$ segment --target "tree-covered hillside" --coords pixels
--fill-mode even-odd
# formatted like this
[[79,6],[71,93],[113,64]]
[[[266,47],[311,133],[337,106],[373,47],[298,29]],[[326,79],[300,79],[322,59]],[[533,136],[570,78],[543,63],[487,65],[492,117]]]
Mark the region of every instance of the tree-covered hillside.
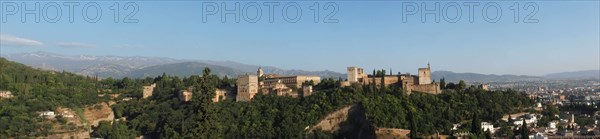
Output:
[[[250,102],[236,102],[230,99],[216,103],[211,102],[216,88],[235,87],[235,79],[230,79],[226,76],[222,78],[211,73],[209,68],[198,72],[202,74],[185,77],[171,76],[163,74],[154,78],[136,79],[114,79],[110,78],[99,81],[93,78],[80,76],[65,72],[52,72],[33,69],[20,64],[0,59],[0,90],[9,90],[15,94],[14,98],[0,100],[0,138],[45,136],[50,134],[51,124],[35,113],[39,111],[54,110],[58,107],[77,108],[107,100],[109,96],[99,97],[97,95],[107,93],[120,94],[119,100],[125,97],[134,97],[128,101],[121,101],[112,106],[116,118],[126,118],[113,124],[104,121],[91,133],[91,137],[116,138],[129,138],[142,135],[153,138],[354,138],[356,132],[339,132],[331,133],[307,130],[332,112],[349,105],[360,104],[364,109],[367,120],[376,128],[395,128],[412,129],[411,137],[423,137],[437,133],[452,134],[450,129],[454,123],[473,123],[470,121],[482,121],[499,123],[502,115],[519,111],[532,105],[533,101],[521,93],[513,91],[486,91],[473,86],[467,86],[463,81],[457,85],[450,82],[442,94],[436,95],[414,92],[409,96],[399,87],[352,84],[348,87],[339,87],[339,80],[325,79],[315,86],[315,91],[312,96],[298,98],[284,97],[272,95],[258,95]],[[190,88],[193,92],[192,102],[183,102],[177,98],[177,92]],[[141,86],[156,83],[152,97],[141,99]]]
[[0,90],[11,91],[14,96],[13,98],[0,100],[0,138],[13,137],[26,137],[47,135],[50,125],[45,122],[35,113],[41,111],[54,110],[58,107],[68,107],[70,108],[81,107],[99,102],[104,99],[98,97],[98,90],[96,87],[96,80],[93,78],[81,76],[66,72],[53,72],[34,69],[21,64],[9,61],[0,57]]
[[[340,82],[332,79],[326,79],[316,86],[317,91],[308,97],[300,98],[283,97],[272,95],[258,95],[250,102],[236,102],[232,100],[214,103],[210,99],[214,94],[214,89],[220,86],[232,86],[232,79],[223,80],[205,70],[204,75],[183,78],[165,75],[155,78],[157,85],[153,96],[147,99],[134,100],[118,104],[113,106],[117,118],[124,116],[127,120],[126,126],[136,131],[137,135],[160,138],[305,138],[320,137],[331,138],[356,137],[350,132],[337,133],[313,132],[307,132],[307,127],[314,125],[328,114],[345,106],[353,104],[360,104],[365,107],[367,119],[371,122],[374,127],[414,129],[414,136],[423,137],[437,133],[446,134],[451,134],[452,124],[473,121],[473,115],[480,115],[476,120],[496,123],[500,122],[501,115],[518,111],[531,106],[533,102],[524,95],[514,91],[485,91],[476,87],[463,85],[455,88],[447,89],[441,95],[436,95],[414,92],[409,96],[400,88],[390,86],[382,88],[370,85],[365,86],[357,84],[347,87],[340,87],[336,85]],[[181,102],[177,97],[178,90],[187,89],[190,85],[193,89],[193,100],[189,102]]]

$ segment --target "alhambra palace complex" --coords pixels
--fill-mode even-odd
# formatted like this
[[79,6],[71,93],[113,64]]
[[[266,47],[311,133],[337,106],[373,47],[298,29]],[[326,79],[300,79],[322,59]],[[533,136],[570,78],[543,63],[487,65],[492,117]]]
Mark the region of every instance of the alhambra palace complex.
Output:
[[[234,99],[237,101],[250,101],[257,94],[274,94],[279,96],[302,97],[310,96],[312,94],[313,90],[311,85],[303,85],[303,83],[312,81],[315,84],[319,84],[321,80],[320,76],[308,75],[282,76],[273,74],[265,74],[262,68],[259,68],[256,74],[247,74],[238,76],[236,84],[237,84],[237,91],[234,95],[234,88],[216,89],[213,103],[227,99]],[[431,80],[431,71],[429,63],[426,68],[418,68],[418,75],[405,74],[391,75],[383,75],[383,77],[365,74],[364,69],[357,67],[347,67],[347,81],[341,82],[340,86],[349,86],[352,84],[360,84],[365,85],[374,84],[378,86],[383,82],[386,86],[398,86],[404,88],[409,95],[412,91],[435,94],[441,93],[440,84]],[[191,89],[179,91],[178,97],[183,101],[191,101],[192,95]],[[152,84],[153,85],[143,87],[143,98],[150,97],[156,85]]]
[[347,72],[348,70],[347,77],[347,81],[342,82],[342,86],[348,86],[353,83],[359,83],[365,85],[373,83],[377,85],[381,85],[381,78],[384,78],[384,84],[387,86],[391,85],[400,86],[408,92],[406,93],[411,93],[412,91],[428,93],[437,94],[441,93],[440,84],[435,82],[432,82],[431,78],[431,74],[430,65],[428,64],[427,68],[418,68],[418,75],[403,74],[395,75],[384,75],[384,77],[376,77],[372,75],[368,75],[364,73],[364,69],[357,67],[348,67]]

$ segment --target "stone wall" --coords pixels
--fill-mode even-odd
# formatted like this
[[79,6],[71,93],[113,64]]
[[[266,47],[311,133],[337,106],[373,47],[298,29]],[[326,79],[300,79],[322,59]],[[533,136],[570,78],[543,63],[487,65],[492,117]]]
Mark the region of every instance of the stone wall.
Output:
[[[386,76],[385,76],[384,80],[384,84],[387,85],[400,85],[400,77],[395,75],[389,76],[390,75]],[[368,79],[364,80],[365,85],[366,84],[372,84],[374,79],[374,82],[378,87],[381,83],[381,78],[383,77],[369,77]]]
[[433,94],[437,94],[441,93],[441,91],[439,83],[431,83],[433,84],[417,85],[409,85],[406,90],[407,90],[407,93],[418,92],[428,93]]

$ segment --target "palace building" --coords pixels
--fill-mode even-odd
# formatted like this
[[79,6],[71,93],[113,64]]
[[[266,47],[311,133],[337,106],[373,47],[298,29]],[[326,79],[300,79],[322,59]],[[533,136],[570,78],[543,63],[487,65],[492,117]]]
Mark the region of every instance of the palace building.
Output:
[[259,67],[255,75],[243,75],[238,77],[237,82],[238,89],[237,92],[236,101],[250,101],[255,95],[259,93],[264,94],[274,94],[278,96],[287,96],[291,97],[308,96],[312,93],[312,86],[309,88],[305,88],[302,83],[308,82],[312,82],[317,85],[321,80],[320,76],[306,75],[284,76],[273,74],[265,74],[262,68]]
[[389,75],[377,76],[365,74],[364,69],[357,67],[347,67],[347,81],[342,82],[342,86],[348,86],[353,83],[357,83],[365,85],[375,83],[373,84],[380,85],[382,82],[383,77],[383,84],[388,85],[392,85],[399,86],[406,90],[408,94],[414,91],[426,93],[437,94],[441,93],[440,84],[435,82],[432,82],[431,77],[431,71],[429,63],[427,68],[418,68],[418,75],[403,74],[393,75]]

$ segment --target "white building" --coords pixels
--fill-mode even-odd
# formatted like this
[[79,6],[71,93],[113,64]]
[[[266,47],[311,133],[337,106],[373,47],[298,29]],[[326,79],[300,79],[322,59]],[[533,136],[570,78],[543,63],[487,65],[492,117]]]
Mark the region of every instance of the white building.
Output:
[[553,121],[548,123],[548,128],[556,128],[557,123]]
[[0,91],[0,99],[3,98],[8,98],[6,99],[11,98],[15,96],[11,93],[13,92],[7,91]]
[[39,117],[52,118],[56,117],[55,116],[55,112],[51,111],[43,111],[41,112],[37,112],[39,113]]
[[532,114],[527,114],[522,118],[520,118],[514,121],[513,123],[514,125],[518,125],[519,126],[523,124],[523,119],[525,119],[525,122],[528,124],[533,124],[537,123],[538,120],[536,116]]
[[481,127],[483,131],[489,131],[493,134],[495,132],[494,125],[490,123],[486,122],[481,122]]

